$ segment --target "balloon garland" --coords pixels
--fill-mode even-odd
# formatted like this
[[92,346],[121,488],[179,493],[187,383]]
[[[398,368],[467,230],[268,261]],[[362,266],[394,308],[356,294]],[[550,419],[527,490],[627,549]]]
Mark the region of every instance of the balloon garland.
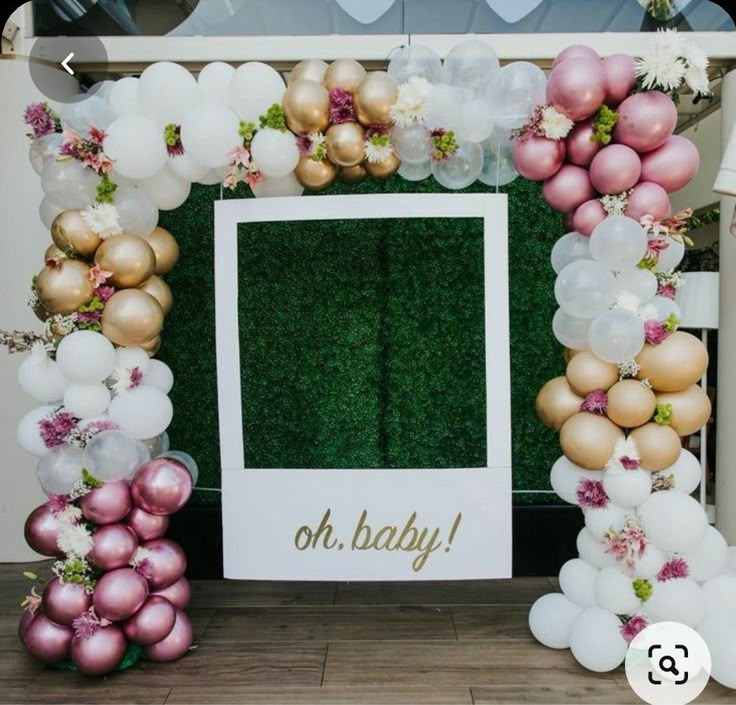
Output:
[[[707,351],[695,337],[677,330],[680,315],[675,298],[691,212],[672,213],[668,194],[688,184],[698,169],[697,148],[673,132],[678,117],[673,98],[685,83],[696,94],[708,95],[707,57],[672,31],[658,33],[642,57],[598,56],[590,47],[572,46],[556,57],[549,78],[535,65],[517,61],[501,68],[492,47],[475,39],[458,44],[443,61],[429,48],[410,45],[395,54],[386,71],[367,71],[353,59],[301,61],[289,74],[288,83],[270,66],[254,61],[235,68],[219,61],[205,66],[197,78],[179,65],[161,61],[140,75],[107,83],[95,94],[56,113],[47,103],[29,106],[24,117],[31,130],[31,161],[46,194],[39,211],[52,236],[43,268],[34,279],[30,304],[45,324],[44,334],[9,332],[3,338],[10,351],[29,352],[18,373],[22,388],[44,405],[22,418],[17,434],[22,447],[39,456],[38,477],[50,500],[29,516],[25,536],[36,551],[59,559],[42,595],[32,592],[18,632],[30,653],[48,663],[68,660],[88,674],[130,665],[143,652],[154,661],[178,658],[192,645],[191,625],[182,610],[189,598],[183,551],[164,537],[169,515],[184,506],[196,481],[196,464],[184,453],[168,452],[171,370],[154,358],[173,297],[163,278],[179,257],[175,238],[157,225],[159,209],[175,209],[187,199],[192,183],[250,186],[256,198],[322,191],[338,179],[351,183],[398,174],[409,181],[433,177],[448,189],[462,189],[477,180],[496,187],[518,176],[543,182],[543,195],[571,227],[551,251],[558,310],[552,323],[555,336],[566,348],[567,372],[545,384],[536,401],[541,421],[559,432],[563,454],[551,470],[551,484],[562,499],[583,508],[586,526],[578,537],[579,558],[567,562],[559,575],[563,593],[543,596],[528,617],[533,635],[550,648],[568,648],[584,667],[600,671],[618,667],[632,638],[649,623],[670,619],[697,627],[714,652],[736,649],[736,623],[715,619],[736,590],[736,578],[724,574],[727,545],[690,494],[700,481],[700,464],[681,444],[681,437],[697,431],[710,416],[710,402],[696,383],[708,364]],[[729,686],[736,681],[714,661],[713,677]]]

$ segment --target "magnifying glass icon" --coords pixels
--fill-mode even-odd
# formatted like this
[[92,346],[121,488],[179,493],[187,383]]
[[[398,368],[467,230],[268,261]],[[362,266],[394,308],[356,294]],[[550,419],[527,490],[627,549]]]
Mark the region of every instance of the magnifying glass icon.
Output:
[[659,660],[658,666],[660,671],[670,673],[675,676],[679,676],[680,674],[679,670],[676,667],[676,663],[674,657],[667,655],[663,655]]

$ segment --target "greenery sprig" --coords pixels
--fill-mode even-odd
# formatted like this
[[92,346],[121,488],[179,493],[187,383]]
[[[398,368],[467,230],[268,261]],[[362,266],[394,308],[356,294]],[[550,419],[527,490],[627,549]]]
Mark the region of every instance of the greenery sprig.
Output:
[[282,107],[279,103],[273,103],[264,115],[259,116],[259,120],[261,129],[265,128],[269,128],[284,132],[287,130],[284,111]]
[[596,114],[593,125],[594,132],[590,139],[593,142],[599,142],[604,145],[608,145],[611,142],[613,130],[619,119],[619,115],[607,106],[603,104]]
[[112,204],[114,201],[114,195],[117,188],[117,184],[111,180],[107,173],[102,173],[96,188],[97,193],[96,200],[97,203],[107,203]]

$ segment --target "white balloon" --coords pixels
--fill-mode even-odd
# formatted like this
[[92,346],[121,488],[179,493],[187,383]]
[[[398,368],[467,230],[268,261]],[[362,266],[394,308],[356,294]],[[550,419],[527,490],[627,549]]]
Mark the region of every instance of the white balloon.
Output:
[[58,206],[45,196],[39,206],[39,217],[44,226],[50,229],[56,216],[60,214],[64,209]]
[[483,149],[477,142],[460,142],[459,148],[449,158],[437,161],[431,161],[431,169],[433,177],[442,185],[449,189],[456,190],[467,187],[477,180],[482,170],[483,160]]
[[118,424],[121,429],[137,439],[144,440],[160,434],[168,427],[173,416],[173,408],[168,396],[155,387],[144,385],[115,397],[109,407],[108,414],[111,420]]
[[59,156],[59,152],[63,138],[61,134],[53,132],[45,135],[32,141],[29,152],[29,159],[33,169],[40,177],[47,162],[54,161]]
[[604,489],[611,501],[623,507],[632,508],[641,504],[650,496],[652,489],[652,482],[651,473],[640,468],[633,470],[624,470],[617,473],[607,469],[603,474],[603,483]]
[[552,324],[554,337],[564,346],[575,350],[584,350],[588,349],[588,331],[591,323],[590,319],[577,318],[570,315],[560,308],[555,313]]
[[107,101],[110,91],[117,81],[108,79],[108,80],[99,81],[91,86],[87,94],[95,95]]
[[114,119],[114,114],[107,102],[101,97],[94,95],[86,95],[82,100],[66,103],[62,107],[60,113],[61,122],[64,127],[69,127],[81,134],[83,138],[88,138],[90,126],[105,131]]
[[601,569],[608,566],[616,565],[617,561],[613,555],[606,552],[605,547],[601,539],[593,535],[587,528],[582,528],[578,534],[576,541],[576,545],[579,556],[582,560],[596,568]]
[[203,67],[198,76],[198,82],[203,99],[208,102],[217,103],[223,105],[228,105],[230,85],[232,78],[235,73],[235,68],[229,64],[222,62],[212,62]]
[[631,577],[627,575],[618,567],[607,567],[597,573],[595,587],[596,603],[615,614],[630,615],[640,607],[640,601],[634,591]]
[[169,366],[165,363],[156,359],[151,359],[147,371],[144,372],[143,383],[157,388],[167,395],[173,387],[174,379],[173,374]]
[[429,160],[432,150],[432,141],[426,128],[421,125],[416,124],[405,127],[395,127],[391,134],[391,143],[397,155],[401,160],[402,164],[423,164]]
[[180,65],[170,62],[157,62],[146,68],[141,75],[139,83],[139,92],[141,108],[143,113],[161,127],[171,123],[180,124],[188,110],[197,103],[200,97],[199,88],[195,79],[189,71]]
[[626,360],[635,358],[643,348],[645,340],[644,323],[635,313],[627,310],[615,309],[604,312],[594,318],[588,331],[588,343],[593,353],[605,361],[617,364]]
[[442,63],[440,57],[430,48],[422,45],[408,44],[393,54],[388,66],[387,71],[397,84],[401,85],[413,77],[420,77],[432,84],[439,83],[441,79],[442,69]]
[[711,616],[722,618],[736,619],[736,576],[730,575],[718,575],[708,580],[701,586],[705,603],[706,619]]
[[618,272],[615,281],[617,295],[624,292],[632,294],[636,296],[642,304],[650,302],[655,296],[658,289],[658,281],[655,275],[648,269],[630,268]]
[[495,51],[488,43],[479,40],[471,39],[455,45],[446,56],[443,64],[442,79],[445,83],[458,87],[467,94],[479,96],[485,93],[486,87],[492,79],[493,75],[499,68],[499,61]]
[[660,582],[656,582],[651,596],[645,604],[646,612],[656,621],[676,621],[691,627],[695,627],[702,621],[705,614],[705,602],[703,592],[695,580],[691,578],[678,578]]
[[566,456],[562,455],[555,462],[552,467],[550,474],[550,482],[553,489],[565,502],[576,505],[578,504],[577,493],[580,481],[585,478],[595,480],[600,479],[600,472],[586,470],[572,463]]
[[458,134],[462,139],[474,142],[482,142],[490,136],[493,130],[493,116],[487,108],[486,102],[478,97],[467,99],[460,107],[460,123],[458,127]]
[[69,386],[64,395],[64,405],[67,411],[79,418],[85,418],[98,416],[104,413],[109,405],[111,396],[109,390],[106,385],[100,382],[94,383],[76,383]]
[[115,81],[107,97],[107,100],[115,116],[131,115],[141,113],[141,108],[139,94],[139,79],[136,77],[124,77]]
[[572,654],[581,665],[589,670],[597,672],[607,672],[616,669],[624,660],[628,646],[620,631],[621,622],[615,614],[600,607],[588,607],[577,618],[573,624],[570,634],[570,646]]
[[608,217],[595,227],[590,237],[590,251],[593,258],[611,270],[620,270],[636,266],[646,254],[648,245],[647,236],[642,226],[634,219],[621,215],[616,215]]
[[222,184],[224,177],[223,173],[219,170],[214,169],[210,169],[205,176],[200,179],[198,183],[205,185],[210,186],[218,184]]
[[141,181],[139,187],[146,195],[152,204],[160,210],[172,210],[182,205],[190,195],[191,183],[176,176],[168,169],[164,168],[151,178]]
[[557,593],[549,593],[537,599],[532,606],[529,613],[529,628],[535,638],[541,643],[549,648],[561,649],[568,648],[570,644],[570,634],[573,623],[582,612],[582,608],[573,603],[564,595]]
[[97,434],[88,442],[86,450],[98,469],[95,476],[105,482],[110,482],[132,479],[139,467],[145,460],[141,461],[137,442],[126,433],[116,430],[109,430]]
[[698,633],[702,636],[710,652],[711,658],[711,677],[718,682],[728,688],[736,689],[736,670],[733,665],[736,661],[736,616],[713,615],[705,619],[697,628]]
[[57,363],[49,358],[45,352],[34,350],[24,358],[18,369],[18,382],[24,392],[39,402],[47,403],[61,400],[69,384]]
[[515,180],[519,175],[512,158],[512,144],[509,130],[494,125],[490,135],[481,144],[484,156],[483,167],[479,179],[483,183],[489,186],[503,186]]
[[597,508],[593,507],[584,509],[585,525],[589,532],[594,536],[602,539],[604,535],[609,529],[620,530],[623,526],[625,520],[629,513],[628,509],[609,502],[605,508]]
[[209,171],[208,167],[198,162],[189,154],[186,152],[182,154],[170,157],[167,163],[166,167],[174,175],[178,178],[193,183],[198,181],[206,176]]
[[159,361],[149,358],[148,354],[141,348],[136,346],[128,346],[126,347],[120,347],[116,349],[116,367],[125,370],[131,370],[137,367],[144,375],[144,379],[150,368],[153,363],[164,364]]
[[251,189],[254,195],[259,198],[264,197],[293,197],[302,195],[304,188],[298,181],[292,172],[283,177],[275,178],[267,178],[252,186]]
[[163,128],[150,119],[141,115],[123,115],[115,120],[109,127],[103,145],[104,153],[114,161],[115,170],[124,176],[133,179],[146,179],[156,174],[166,165],[168,154],[164,138]]
[[691,549],[680,553],[680,557],[686,561],[690,570],[690,577],[699,582],[706,581],[721,573],[726,566],[728,553],[728,545],[725,539],[718,530],[711,526],[708,526],[701,541]]
[[689,495],[699,486],[702,476],[702,470],[699,459],[691,452],[683,448],[677,460],[673,465],[659,473],[666,478],[671,478],[674,484],[674,489]]
[[570,263],[561,270],[556,280],[554,289],[557,302],[567,313],[578,318],[593,318],[606,311],[613,301],[615,288],[614,278],[610,271],[597,262],[581,259]]
[[590,238],[586,237],[575,231],[573,231],[564,235],[555,242],[550,257],[553,270],[558,274],[569,264],[576,260],[591,260],[590,247]]
[[82,330],[71,333],[63,338],[57,350],[56,359],[63,373],[70,382],[90,383],[103,381],[109,377],[115,367],[116,357],[115,350],[111,342],[105,336],[100,333]]
[[294,135],[289,131],[282,131],[270,128],[262,128],[256,133],[251,144],[251,155],[263,175],[268,178],[278,178],[286,176],[294,170],[299,161],[299,153]]
[[596,605],[596,594],[595,590],[596,582],[599,571],[582,559],[576,558],[567,561],[560,569],[559,578],[560,588],[569,600],[581,607],[589,607]]
[[85,451],[76,446],[66,446],[52,450],[40,458],[37,467],[37,477],[41,487],[47,496],[69,494],[74,486],[82,478],[82,470],[86,469],[89,473],[96,476],[96,467],[93,461]]
[[398,170],[399,176],[408,181],[415,182],[422,181],[431,175],[431,164],[429,159],[424,162],[418,163],[412,163],[402,162]]
[[41,437],[39,424],[42,420],[50,417],[58,411],[59,406],[45,405],[34,409],[26,413],[19,422],[16,435],[19,445],[28,453],[35,456],[44,456],[49,450]]
[[237,116],[233,111],[223,106],[212,103],[206,103],[197,106],[187,114],[181,124],[181,138],[185,153],[189,153],[194,160],[203,165],[213,169],[228,165],[232,159],[231,151],[242,146],[243,140],[239,133],[240,124]]
[[656,321],[665,321],[670,315],[674,315],[678,321],[681,319],[682,315],[678,304],[673,300],[667,297],[659,296],[655,296],[650,302],[656,312]]
[[276,103],[280,105],[285,88],[284,81],[278,72],[266,64],[259,62],[248,62],[238,67],[232,77],[229,88],[229,105],[241,120],[258,124],[260,115],[265,114],[270,106]]
[[704,510],[696,500],[682,492],[668,491],[654,492],[640,507],[638,513],[643,523],[643,527],[649,541],[655,544],[664,551],[677,552],[686,551],[695,547],[703,538],[708,524],[707,517]]
[[124,186],[117,189],[115,193],[115,203],[118,213],[120,226],[126,234],[144,236],[152,232],[158,223],[158,211],[144,191],[140,188],[129,186]]
[[644,555],[640,558],[635,558],[635,573],[637,577],[652,579],[657,575],[667,560],[666,554],[649,541],[645,549]]
[[493,74],[493,80],[488,83],[487,96],[490,111],[493,115],[495,123],[501,127],[511,129],[523,126],[534,109],[545,104],[546,77],[543,71],[537,66],[528,62],[512,62]]
[[679,265],[683,258],[685,253],[685,246],[683,242],[672,238],[667,238],[668,246],[666,249],[659,253],[659,258],[654,270],[657,272],[664,272],[672,270]]
[[95,202],[97,193],[96,189],[99,179],[93,170],[84,166],[78,160],[64,161],[49,160],[44,167],[41,180],[42,189],[46,197],[51,201],[64,209],[82,209]]
[[457,131],[460,126],[461,119],[459,114],[458,107],[462,102],[461,92],[456,87],[443,83],[435,85],[427,102],[426,117],[426,126],[430,129],[442,128],[451,131]]

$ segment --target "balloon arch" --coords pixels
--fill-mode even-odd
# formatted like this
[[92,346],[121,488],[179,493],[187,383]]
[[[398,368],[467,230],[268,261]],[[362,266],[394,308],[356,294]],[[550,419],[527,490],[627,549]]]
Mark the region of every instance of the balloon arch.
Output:
[[[48,663],[62,662],[94,675],[129,666],[142,656],[163,662],[181,657],[192,644],[184,552],[165,536],[170,515],[186,504],[197,478],[197,464],[186,453],[169,450],[166,429],[174,414],[167,394],[174,381],[169,367],[154,358],[173,295],[162,277],[177,263],[176,239],[157,225],[158,209],[175,209],[187,199],[192,183],[248,184],[257,197],[295,195],[328,187],[336,179],[351,182],[397,174],[414,182],[431,176],[448,189],[462,189],[477,180],[494,187],[521,176],[543,183],[543,195],[570,227],[551,252],[558,309],[551,326],[566,351],[567,372],[545,384],[536,401],[544,424],[559,431],[563,454],[551,469],[551,485],[564,501],[581,506],[586,520],[577,542],[579,557],[563,565],[560,575],[561,592],[537,600],[529,616],[532,634],[550,648],[569,648],[583,667],[602,672],[621,665],[629,642],[648,624],[670,619],[697,628],[713,652],[734,653],[736,629],[720,616],[736,595],[736,577],[725,575],[727,545],[691,494],[700,480],[700,464],[679,439],[700,429],[711,414],[709,400],[696,384],[707,366],[708,353],[697,338],[677,330],[680,314],[675,298],[692,212],[672,213],[669,193],[685,186],[698,171],[698,151],[690,141],[675,134],[678,90],[708,95],[707,57],[673,30],[656,34],[641,56],[599,56],[587,46],[571,46],[557,57],[548,78],[536,65],[519,61],[502,67],[490,45],[473,39],[457,45],[443,61],[428,47],[406,46],[383,71],[367,71],[355,60],[305,60],[293,67],[288,80],[264,63],[211,63],[195,77],[177,63],[155,63],[137,77],[99,83],[84,100],[66,104],[58,115],[47,103],[30,104],[25,113],[31,140],[30,158],[46,193],[39,212],[52,237],[29,301],[45,326],[42,333],[5,332],[8,350],[25,352],[18,382],[41,406],[23,417],[18,428],[19,443],[38,458],[38,478],[49,499],[26,520],[26,539],[34,550],[57,559],[41,595],[32,589],[18,632],[29,653]],[[736,675],[714,661],[713,677],[736,688]]]

